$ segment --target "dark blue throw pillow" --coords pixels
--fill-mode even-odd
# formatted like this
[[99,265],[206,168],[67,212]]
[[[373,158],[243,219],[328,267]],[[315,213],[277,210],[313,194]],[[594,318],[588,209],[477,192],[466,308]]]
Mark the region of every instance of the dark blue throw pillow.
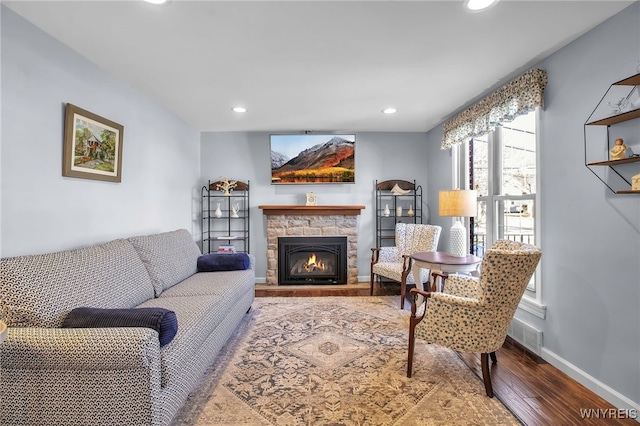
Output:
[[197,261],[197,272],[204,272],[229,271],[238,270],[245,270],[250,268],[250,259],[247,253],[211,253],[200,256]]
[[63,321],[61,328],[90,328],[113,327],[144,327],[153,329],[158,332],[161,347],[171,342],[175,336],[178,328],[177,319],[175,312],[162,308],[158,308],[106,309],[86,307],[78,307],[69,312]]

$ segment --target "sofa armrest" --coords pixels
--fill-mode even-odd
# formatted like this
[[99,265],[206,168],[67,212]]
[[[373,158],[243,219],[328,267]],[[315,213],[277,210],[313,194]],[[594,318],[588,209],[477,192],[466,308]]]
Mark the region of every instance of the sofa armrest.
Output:
[[127,328],[120,328],[9,328],[7,338],[0,347],[0,369],[43,370],[124,370],[147,369],[161,356],[157,331],[147,328]]
[[6,339],[0,346],[0,386],[2,390],[0,401],[0,424],[32,425],[94,424],[98,418],[101,424],[130,424],[156,426],[167,423],[167,419],[162,419],[160,353],[158,336],[155,330],[143,328],[103,328],[69,329],[47,328],[10,328]]

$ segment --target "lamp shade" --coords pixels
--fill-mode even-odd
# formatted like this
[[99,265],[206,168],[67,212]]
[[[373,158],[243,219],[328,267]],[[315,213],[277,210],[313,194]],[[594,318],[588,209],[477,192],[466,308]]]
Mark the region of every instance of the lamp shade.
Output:
[[477,211],[477,190],[445,190],[439,192],[439,216],[464,217],[472,217],[476,215]]

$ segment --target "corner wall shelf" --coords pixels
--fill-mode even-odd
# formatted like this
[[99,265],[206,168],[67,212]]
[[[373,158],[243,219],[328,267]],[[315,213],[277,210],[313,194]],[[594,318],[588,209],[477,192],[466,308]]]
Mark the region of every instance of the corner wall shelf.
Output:
[[[634,139],[634,143],[638,144],[636,128],[640,128],[640,121],[622,127],[622,123],[640,118],[640,73],[611,84],[585,123],[584,130],[585,166],[615,194],[640,194],[640,190],[631,190],[631,185],[633,170],[637,172],[640,168],[629,165],[640,162],[640,156],[635,156],[614,160],[600,160],[603,156],[608,157],[612,142],[618,138],[625,140],[628,136]],[[604,139],[605,143],[604,148],[601,143],[594,141]],[[613,125],[621,125],[613,129]]]
[[635,156],[637,157],[633,157],[617,160],[608,160],[589,163],[588,164],[588,165],[593,166],[610,166],[624,164],[639,162],[640,162],[640,156]]
[[617,115],[607,118],[598,120],[593,122],[587,123],[587,125],[610,125],[615,124],[640,117],[640,109],[634,109],[636,110],[629,111],[622,114]]

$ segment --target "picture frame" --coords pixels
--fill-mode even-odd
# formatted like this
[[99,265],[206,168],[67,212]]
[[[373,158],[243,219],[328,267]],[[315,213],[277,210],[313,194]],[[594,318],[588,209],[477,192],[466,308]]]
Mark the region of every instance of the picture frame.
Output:
[[355,150],[356,134],[312,134],[307,133],[303,134],[270,134],[271,185],[291,184],[350,184],[355,183]]
[[68,102],[65,108],[65,120],[63,146],[63,166],[62,175],[68,177],[115,182],[121,182],[123,139],[124,127],[115,122],[83,109]]

